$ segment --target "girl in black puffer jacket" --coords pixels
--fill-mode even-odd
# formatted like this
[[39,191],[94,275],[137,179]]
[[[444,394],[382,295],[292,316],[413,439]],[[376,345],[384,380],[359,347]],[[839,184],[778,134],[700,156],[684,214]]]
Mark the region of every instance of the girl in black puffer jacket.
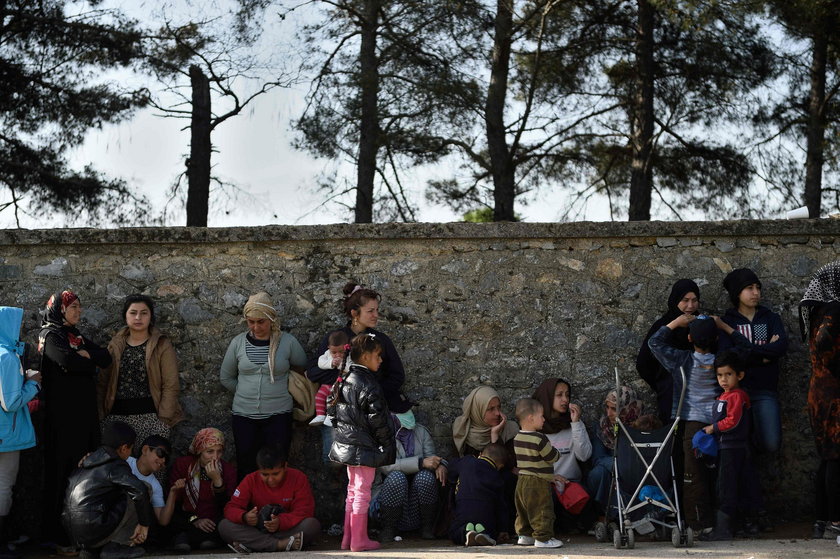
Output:
[[394,463],[396,455],[394,430],[383,391],[376,375],[382,360],[382,347],[373,333],[357,335],[351,342],[350,357],[354,363],[347,374],[334,383],[328,403],[328,411],[335,429],[334,441],[329,454],[331,460],[347,466],[348,481],[342,549],[356,551],[378,550],[379,543],[370,540],[367,535],[368,509],[371,496],[371,487],[377,467]]

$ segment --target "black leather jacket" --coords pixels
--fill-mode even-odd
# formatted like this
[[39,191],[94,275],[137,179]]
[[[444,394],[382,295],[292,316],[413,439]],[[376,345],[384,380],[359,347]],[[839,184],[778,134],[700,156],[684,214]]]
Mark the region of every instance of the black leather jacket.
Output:
[[396,457],[395,434],[383,391],[374,373],[365,367],[354,364],[337,389],[338,398],[335,404],[333,425],[335,437],[329,456],[332,461],[348,465],[359,465],[373,467],[394,464]]
[[102,446],[85,458],[81,467],[73,472],[70,477],[66,494],[62,522],[72,541],[78,545],[93,545],[103,540],[115,530],[124,516],[127,505],[127,497],[133,501],[137,511],[138,524],[149,527],[154,517],[146,484],[135,476],[127,462],[119,457],[112,449]]

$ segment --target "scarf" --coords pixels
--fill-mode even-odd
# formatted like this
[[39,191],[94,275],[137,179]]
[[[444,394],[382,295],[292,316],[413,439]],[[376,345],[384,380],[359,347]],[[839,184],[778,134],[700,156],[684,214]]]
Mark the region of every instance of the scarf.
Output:
[[[604,403],[610,402],[615,404],[618,416],[624,424],[628,426],[638,418],[642,413],[642,402],[637,398],[633,389],[627,386],[620,386],[620,399],[616,394],[616,390],[611,390],[604,399]],[[617,423],[609,420],[606,413],[600,417],[598,436],[601,441],[607,449],[612,450],[615,446]]]
[[[668,324],[676,318],[684,314],[677,306],[687,293],[694,293],[700,299],[700,292],[699,288],[695,282],[689,279],[679,279],[672,287],[668,300],[668,309],[657,322],[658,326],[649,334],[651,335],[663,325]],[[671,344],[678,349],[692,349],[692,346],[688,340],[688,330],[684,328],[679,328],[671,332]]]
[[799,306],[799,318],[800,330],[803,342],[809,336],[811,313],[819,307],[829,302],[840,301],[840,260],[822,266],[814,275],[805,291]]
[[553,434],[570,428],[571,422],[570,412],[560,413],[553,409],[554,396],[557,385],[562,383],[569,387],[569,394],[571,398],[571,389],[570,384],[566,380],[558,378],[551,378],[545,380],[541,383],[531,397],[540,402],[543,407],[543,413],[545,417],[545,422],[540,432],[547,434]]
[[[187,497],[193,511],[197,510],[200,492],[200,483],[202,479],[209,480],[201,465],[199,456],[205,449],[216,446],[220,446],[224,449],[224,436],[222,432],[216,428],[208,427],[197,432],[192,441],[189,447],[189,453],[194,455],[195,459],[189,470],[189,479],[185,486]],[[219,462],[220,472],[223,476],[223,466],[221,461]]]
[[76,327],[65,324],[64,311],[70,304],[79,299],[77,295],[71,291],[66,290],[59,293],[53,294],[49,299],[44,310],[41,315],[42,319],[41,329],[39,333],[38,351],[43,353],[44,346],[47,335],[51,332],[58,334],[67,340],[70,347],[74,350],[84,349],[84,340],[80,332]]
[[415,433],[413,428],[404,427],[396,414],[392,414],[397,441],[401,444],[405,452],[405,457],[411,457],[415,455]]
[[[484,416],[492,399],[500,397],[494,388],[487,386],[479,386],[472,390],[465,399],[462,406],[462,415],[456,418],[453,424],[453,439],[460,456],[463,456],[465,444],[480,451],[490,442],[490,436],[491,426],[484,422]],[[509,418],[500,436],[500,442],[507,442],[515,436],[520,427],[515,422]]]
[[263,292],[259,292],[249,297],[243,309],[243,317],[240,322],[244,322],[248,318],[267,318],[272,324],[269,347],[268,362],[271,383],[275,383],[274,371],[276,354],[282,334],[276,311],[267,293]]

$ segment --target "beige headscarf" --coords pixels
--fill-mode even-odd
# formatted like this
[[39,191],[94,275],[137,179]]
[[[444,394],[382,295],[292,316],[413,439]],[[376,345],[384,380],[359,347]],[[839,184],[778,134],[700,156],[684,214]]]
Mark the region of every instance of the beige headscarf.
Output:
[[274,364],[276,352],[282,335],[276,309],[272,304],[271,300],[268,294],[264,292],[259,292],[250,296],[243,309],[243,321],[248,318],[266,318],[271,321],[271,329],[272,331],[270,339],[268,361],[271,383],[274,384]]
[[[482,450],[490,441],[491,426],[484,422],[484,416],[492,399],[500,397],[494,388],[487,386],[479,386],[472,390],[463,402],[462,415],[456,418],[453,424],[453,439],[459,454],[463,456],[465,443],[476,450]],[[499,440],[503,443],[513,438],[519,430],[519,426],[512,419],[508,419]]]

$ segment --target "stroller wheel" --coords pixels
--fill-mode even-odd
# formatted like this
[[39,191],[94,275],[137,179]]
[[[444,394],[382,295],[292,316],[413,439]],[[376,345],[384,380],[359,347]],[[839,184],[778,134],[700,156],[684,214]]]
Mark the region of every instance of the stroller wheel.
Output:
[[672,545],[676,548],[680,547],[682,540],[679,528],[675,526],[671,530],[671,541]]
[[627,548],[630,549],[634,549],[635,545],[635,538],[634,529],[630,528],[627,533]]
[[609,522],[607,526],[607,540],[605,541],[610,541],[610,539],[612,539],[614,533],[618,531],[619,531],[619,527],[617,523],[613,522]]
[[685,543],[686,547],[693,547],[694,545],[694,533],[692,528],[688,527],[687,529],[686,527]]
[[621,549],[622,547],[622,542],[621,531],[617,530],[613,532],[613,543],[615,548],[617,549]]
[[608,534],[607,525],[603,522],[597,522],[594,528],[596,541],[603,543],[608,541]]

